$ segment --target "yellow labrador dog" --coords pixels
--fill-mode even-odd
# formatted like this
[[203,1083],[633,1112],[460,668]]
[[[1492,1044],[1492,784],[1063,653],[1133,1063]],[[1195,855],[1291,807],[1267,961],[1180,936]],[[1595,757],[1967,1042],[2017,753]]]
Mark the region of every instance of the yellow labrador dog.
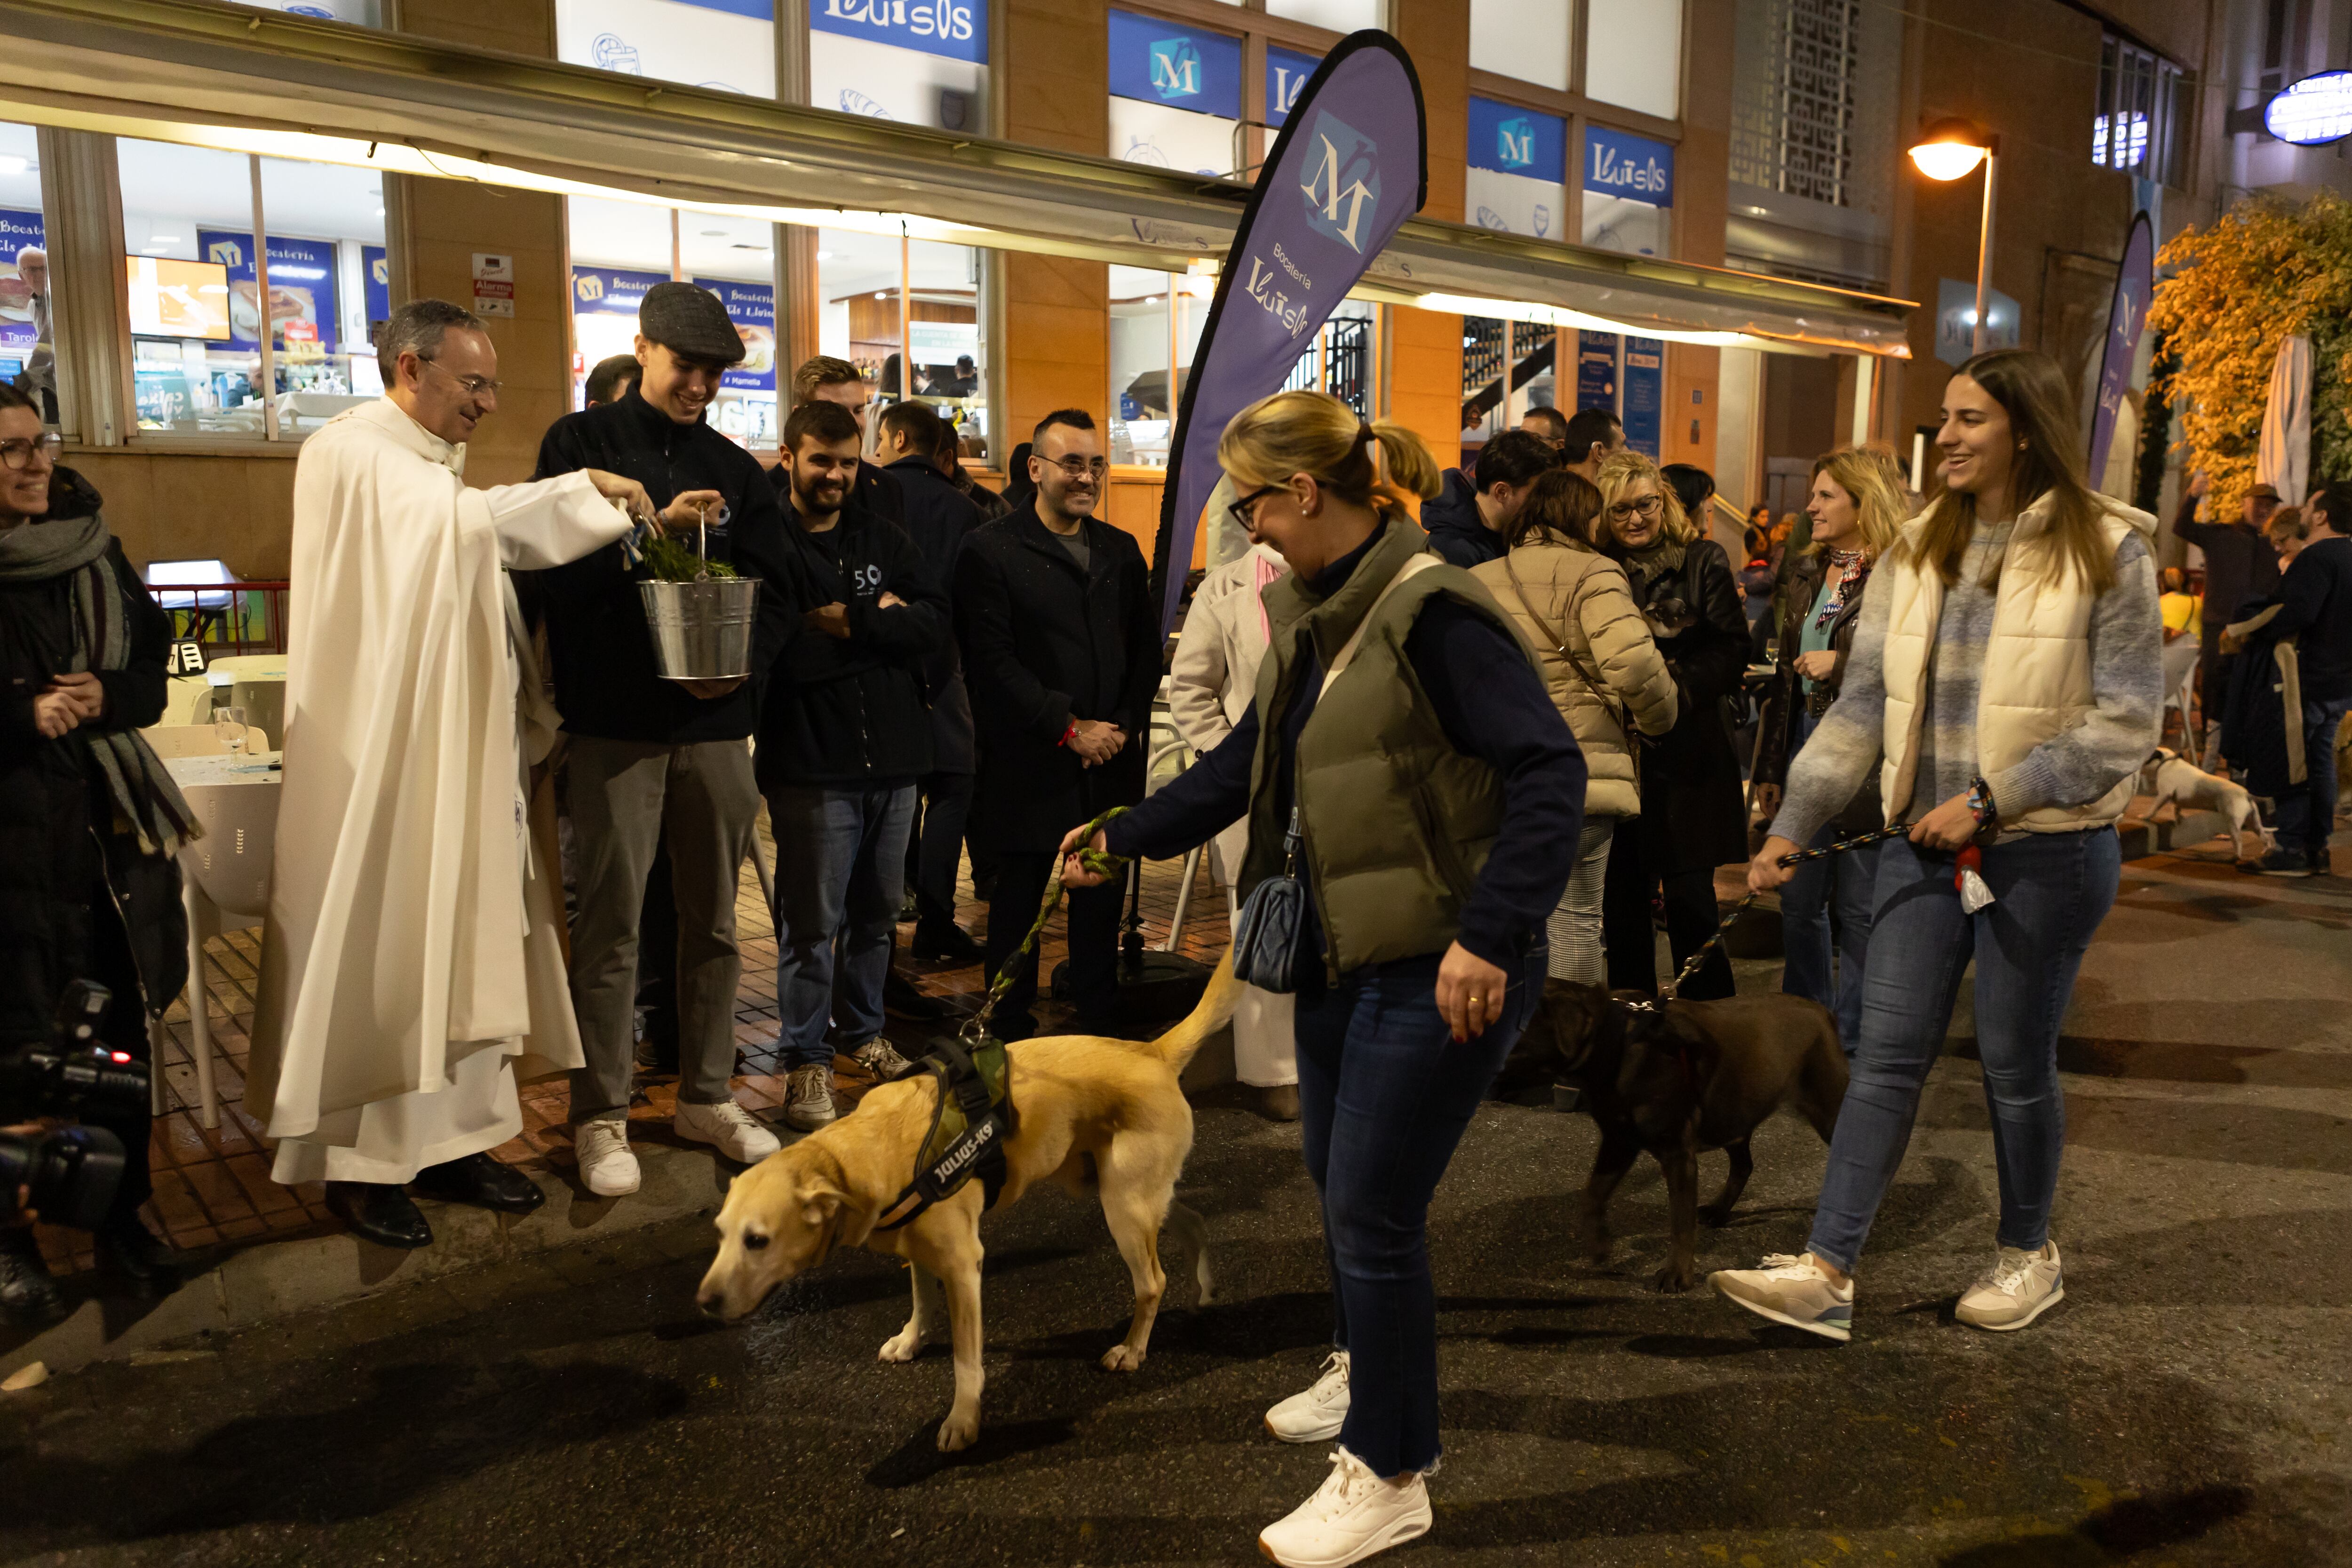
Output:
[[[913,1312],[902,1331],[880,1347],[881,1361],[908,1362],[940,1334],[940,1284],[952,1340],[955,1394],[937,1442],[945,1452],[970,1447],[979,1432],[983,1348],[981,1306],[982,1184],[972,1181],[899,1229],[874,1229],[909,1181],[932,1121],[936,1081],[928,1075],[876,1086],[851,1113],[774,1153],[734,1181],[717,1220],[719,1250],[697,1295],[703,1312],[727,1321],[745,1317],[787,1279],[824,1261],[837,1247],[858,1247],[904,1258],[913,1267]],[[998,1206],[1009,1206],[1039,1181],[1052,1180],[1076,1196],[1096,1196],[1131,1276],[1136,1305],[1127,1336],[1101,1357],[1106,1370],[1139,1368],[1166,1283],[1157,1247],[1163,1223],[1187,1255],[1204,1305],[1214,1294],[1202,1218],[1171,1196],[1191,1147],[1193,1121],[1178,1077],[1205,1037],[1227,1022],[1238,991],[1227,955],[1192,1015],[1151,1043],[1074,1036],[1038,1037],[1013,1044],[1008,1052],[1011,1093],[1019,1126],[1004,1144],[1007,1173]]]

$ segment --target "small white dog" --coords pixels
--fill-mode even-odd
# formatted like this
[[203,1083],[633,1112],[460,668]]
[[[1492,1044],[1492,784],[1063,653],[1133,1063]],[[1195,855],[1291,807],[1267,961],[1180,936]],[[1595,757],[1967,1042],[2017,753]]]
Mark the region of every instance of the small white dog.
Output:
[[2158,747],[2143,766],[2139,782],[2140,791],[2154,797],[2151,814],[2170,803],[2177,821],[2187,805],[2219,812],[2228,818],[2236,859],[2250,859],[2246,840],[2250,827],[2259,843],[2258,855],[2274,844],[2273,831],[2262,824],[2251,795],[2242,784],[2204,773],[2171,749]]

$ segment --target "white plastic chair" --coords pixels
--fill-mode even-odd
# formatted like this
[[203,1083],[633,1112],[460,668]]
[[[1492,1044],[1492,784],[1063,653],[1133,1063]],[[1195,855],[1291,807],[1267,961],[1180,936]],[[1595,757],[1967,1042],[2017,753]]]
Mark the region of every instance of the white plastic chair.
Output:
[[141,732],[160,759],[168,759],[225,754],[227,749],[210,722],[158,724]]
[[226,932],[259,927],[266,918],[279,788],[272,783],[183,786],[190,805],[205,825],[205,836],[181,849],[184,902],[189,930],[189,973],[186,994],[203,1125],[217,1129],[219,1119],[204,963],[205,942]]

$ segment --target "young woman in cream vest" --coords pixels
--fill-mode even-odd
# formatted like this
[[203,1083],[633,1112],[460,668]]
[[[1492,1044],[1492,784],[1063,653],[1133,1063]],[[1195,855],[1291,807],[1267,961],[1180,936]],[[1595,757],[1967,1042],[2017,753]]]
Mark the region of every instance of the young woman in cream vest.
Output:
[[[2000,351],[1972,358],[1948,384],[1938,440],[1945,492],[1904,526],[1874,574],[1839,696],[1790,768],[1784,801],[1749,873],[1750,889],[1769,891],[1790,879],[1778,858],[1802,847],[1877,768],[1888,822],[1913,826],[1882,848],[1859,1040],[1807,1252],[1712,1277],[1720,1293],[1759,1315],[1842,1341],[1850,1335],[1854,1271],[1873,1218],[1900,1163],[1928,1071],[1942,1047],[1963,970],[1975,959],[1975,1020],[1999,1178],[2000,1213],[1994,1262],[1958,1300],[1959,1321],[1990,1331],[2021,1329],[2063,1297],[2059,1253],[2048,1232],[2063,1134],[2054,1043],[2084,950],[2116,896],[2121,855],[2114,827],[2159,731],[2162,648],[2148,517],[2089,492],[2082,478],[2073,396],[2055,363],[2035,352]],[[1962,852],[1974,848],[1994,902],[1969,911],[1958,882]]]

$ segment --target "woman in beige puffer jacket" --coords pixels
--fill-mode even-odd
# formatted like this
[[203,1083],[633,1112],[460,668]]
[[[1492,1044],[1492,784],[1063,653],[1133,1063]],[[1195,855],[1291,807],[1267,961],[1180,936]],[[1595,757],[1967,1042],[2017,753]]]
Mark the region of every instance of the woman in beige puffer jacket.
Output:
[[1549,922],[1549,976],[1605,984],[1601,907],[1609,849],[1616,822],[1640,815],[1637,753],[1628,726],[1645,737],[1664,735],[1677,719],[1676,687],[1620,566],[1590,544],[1601,505],[1600,491],[1580,476],[1561,469],[1538,478],[1518,517],[1506,557],[1473,567],[1473,573],[1512,616],[1536,654],[1545,683],[1583,751],[1589,779],[1578,861],[1559,905]]

